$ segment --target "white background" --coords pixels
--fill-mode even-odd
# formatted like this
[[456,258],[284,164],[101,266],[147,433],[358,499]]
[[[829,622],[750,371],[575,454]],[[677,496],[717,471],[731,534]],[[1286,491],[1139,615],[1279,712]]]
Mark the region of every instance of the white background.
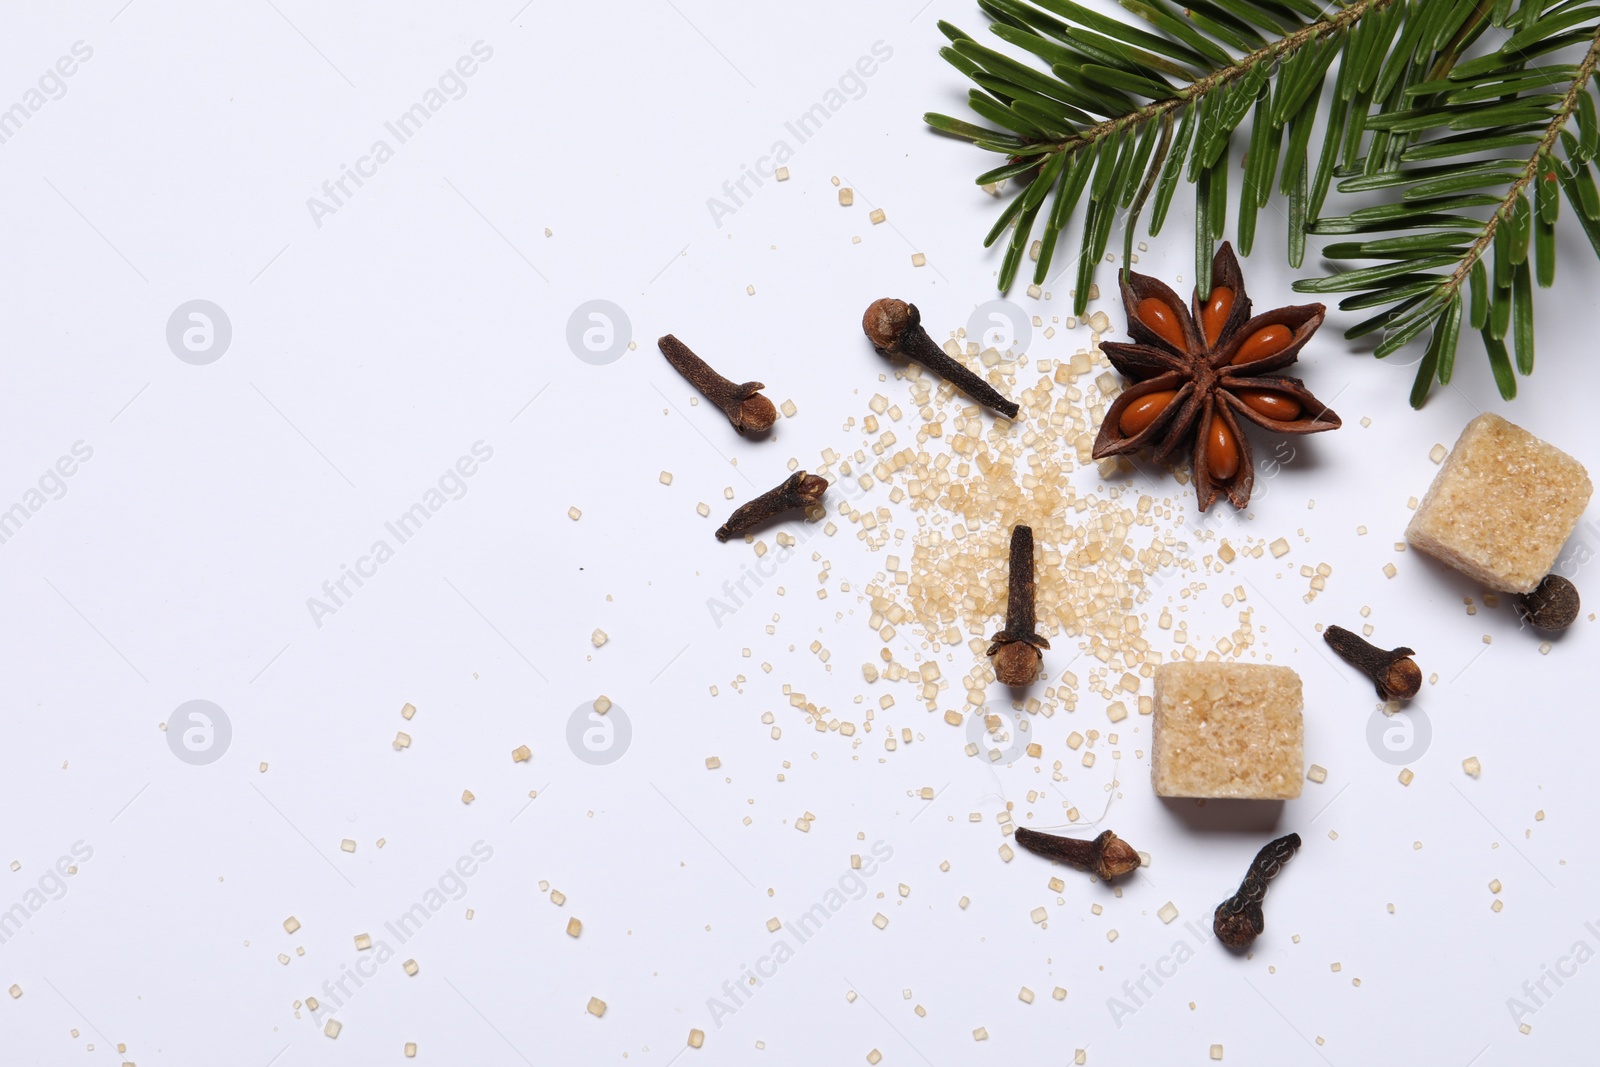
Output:
[[[902,689],[898,718],[922,739],[893,753],[808,729],[780,692],[784,682],[837,709],[882,694],[858,670],[880,649],[854,593],[883,565],[844,530],[809,542],[833,563],[829,600],[814,599],[816,563],[800,558],[719,628],[705,605],[755,557],[711,538],[729,484],[742,499],[860,437],[843,426],[879,388],[907,401],[859,333],[861,309],[883,294],[915,300],[940,338],[992,294],[997,259],[979,245],[998,205],[970,183],[989,158],[921,127],[924,109],[963,115],[964,80],[937,57],[939,17],[978,32],[985,20],[966,0],[767,6],[711,2],[400,4],[109,2],[4,6],[0,106],[10,106],[80,40],[94,53],[0,151],[0,507],[16,503],[79,440],[94,454],[0,551],[0,909],[22,902],[77,841],[94,852],[0,952],[0,1056],[6,1063],[311,1064],[400,1062],[408,1040],[424,1063],[842,1063],[937,1064],[1205,1062],[1214,1042],[1234,1064],[1524,1063],[1588,1050],[1600,963],[1586,962],[1517,1031],[1506,1002],[1598,928],[1593,625],[1586,617],[1544,657],[1506,606],[1465,614],[1482,589],[1394,544],[1436,469],[1426,455],[1480,410],[1497,410],[1597,468],[1591,404],[1596,262],[1576,229],[1562,228],[1560,281],[1540,302],[1538,370],[1512,405],[1498,400],[1475,339],[1463,340],[1455,386],[1409,410],[1410,368],[1380,365],[1342,340],[1338,315],[1302,356],[1302,375],[1346,425],[1306,444],[1229,536],[1291,539],[1289,557],[1238,562],[1211,591],[1252,583],[1260,647],[1306,680],[1307,757],[1330,775],[1281,808],[1196,811],[1152,796],[1138,719],[1107,823],[1154,858],[1122,894],[1026,855],[1001,863],[996,812],[1049,783],[1030,759],[992,770]],[[1371,690],[1323,649],[1315,623],[1358,625],[1365,604],[1382,642],[1417,648],[1433,737],[1407,788],[1367,745]],[[494,855],[341,1010],[337,1041],[292,1007],[357,961],[352,936],[383,931],[480,840]],[[706,1003],[772,946],[765,924],[816,904],[875,840],[893,850],[868,887],[718,1027]],[[655,353],[666,331],[798,409],[767,443],[740,441]],[[319,628],[306,605],[479,440],[494,454],[422,531]],[[480,39],[494,51],[453,99],[319,227],[306,205]],[[1295,829],[1306,842],[1267,900],[1267,931],[1248,960],[1195,938],[1262,842]],[[608,767],[581,762],[565,741],[569,713],[603,692],[631,719],[632,748]],[[603,367],[576,359],[565,338],[572,310],[600,297],[623,307],[638,349]],[[168,316],[195,297],[226,309],[232,346],[207,367],[177,360],[164,340]],[[175,759],[160,724],[192,698],[226,709],[232,746],[208,767]],[[757,188],[719,227],[706,202],[781,139],[794,147],[790,182]],[[785,131],[878,41],[893,53],[808,143]],[[1258,308],[1293,302],[1272,209],[1246,272]],[[1139,269],[1193,284],[1188,191]],[[1182,938],[1196,955],[1120,1019],[1108,1003]],[[1062,787],[1093,817],[1117,766],[1104,757]],[[1070,730],[1110,726],[1089,709],[1036,724],[1049,764]],[[1084,329],[1033,342],[1034,358],[1064,358],[1088,342]],[[1215,603],[1189,617],[1202,645],[1233,627]],[[1333,566],[1328,591],[1308,606],[1300,565]],[[1045,318],[1070,312],[1063,278],[1048,303],[1016,299]],[[1147,490],[1191,506],[1192,492],[1161,475]],[[838,207],[832,175],[856,190],[855,207]],[[943,675],[958,680],[971,663],[958,646]],[[1054,793],[1032,822],[1063,821]]]

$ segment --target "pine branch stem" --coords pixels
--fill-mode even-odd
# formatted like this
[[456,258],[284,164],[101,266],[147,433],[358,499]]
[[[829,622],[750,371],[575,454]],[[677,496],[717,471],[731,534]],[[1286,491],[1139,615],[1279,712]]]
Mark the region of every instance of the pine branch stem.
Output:
[[1453,37],[1444,47],[1428,75],[1428,80],[1438,80],[1445,77],[1459,59],[1461,54],[1470,44],[1488,21],[1496,0],[1480,0],[1478,6]]
[[1259,63],[1279,61],[1306,45],[1355,23],[1365,16],[1385,9],[1400,0],[1357,0],[1333,16],[1316,22],[1252,52],[1235,63],[1206,75],[1177,91],[1173,96],[1150,103],[1125,115],[1103,121],[1054,146],[1052,152],[1071,152],[1085,146],[1094,146],[1105,137],[1114,135],[1130,127],[1137,127],[1166,113],[1180,110],[1219,87],[1241,78]]
[[1450,277],[1437,291],[1438,296],[1447,300],[1459,291],[1474,266],[1484,255],[1501,223],[1510,218],[1514,206],[1536,176],[1540,162],[1552,149],[1561,132],[1566,126],[1600,60],[1600,30],[1597,30],[1589,48],[1544,135],[1536,145],[1523,171],[1513,183],[1485,225],[1484,229]]

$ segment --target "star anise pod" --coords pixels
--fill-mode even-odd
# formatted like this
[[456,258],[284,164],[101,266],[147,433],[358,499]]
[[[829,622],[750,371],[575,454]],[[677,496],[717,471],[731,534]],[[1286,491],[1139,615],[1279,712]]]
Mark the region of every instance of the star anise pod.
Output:
[[1210,294],[1193,293],[1192,313],[1174,291],[1155,278],[1132,272],[1123,274],[1121,290],[1133,343],[1104,342],[1101,347],[1114,367],[1132,382],[1107,411],[1091,454],[1098,459],[1152,447],[1159,462],[1189,451],[1199,506],[1203,513],[1222,491],[1239,510],[1248,504],[1254,480],[1253,459],[1240,417],[1276,433],[1305,434],[1338,428],[1342,421],[1295,379],[1271,374],[1290,365],[1325,318],[1322,304],[1283,307],[1252,317],[1239,263],[1226,241],[1214,256]]

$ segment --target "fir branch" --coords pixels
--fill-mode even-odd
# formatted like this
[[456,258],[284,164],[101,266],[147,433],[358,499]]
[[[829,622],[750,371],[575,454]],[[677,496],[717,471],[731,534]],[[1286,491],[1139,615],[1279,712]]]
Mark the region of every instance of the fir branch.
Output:
[[[1311,214],[1326,184],[1320,172],[1314,189],[1307,181],[1310,131],[1328,68],[1351,39],[1364,43],[1363,59],[1376,79],[1389,39],[1401,24],[1408,0],[1341,0],[1326,12],[1294,0],[1220,0],[1192,5],[1180,14],[1161,0],[1120,0],[1149,27],[1128,25],[1067,0],[979,0],[996,37],[1045,62],[1048,72],[994,50],[947,22],[938,24],[951,43],[940,53],[975,84],[968,103],[988,127],[929,112],[924,120],[935,129],[1006,157],[1006,162],[977,176],[986,188],[1010,179],[1021,187],[984,242],[990,246],[1014,226],[1001,263],[999,288],[1009,291],[1038,217],[1048,219],[1044,235],[1053,243],[1066,219],[1061,198],[1082,191],[1081,181],[1092,177],[1092,194],[1079,248],[1075,312],[1084,312],[1095,269],[1106,248],[1118,207],[1126,209],[1124,249],[1143,206],[1154,203],[1153,235],[1164,221],[1176,178],[1184,172],[1207,202],[1196,230],[1196,264],[1202,285],[1207,281],[1213,244],[1224,232],[1230,136],[1248,115],[1256,113],[1261,146],[1240,189],[1241,248],[1249,251],[1256,209],[1267,205],[1281,166],[1281,184],[1291,199],[1290,255],[1298,264]],[[1035,248],[1035,285],[1045,282],[1054,249]],[[1375,33],[1352,35],[1361,25],[1378,25]],[[1056,156],[1068,160],[1060,169],[1049,164]]]
[[[1588,47],[1578,65],[1526,70],[1529,53],[1571,33],[1576,8],[1569,4],[1553,9],[1548,25],[1539,21],[1539,12],[1524,18],[1515,36],[1497,52],[1457,66],[1432,63],[1427,81],[1409,88],[1416,107],[1383,116],[1388,129],[1428,129],[1433,112],[1450,116],[1453,126],[1473,128],[1472,136],[1417,143],[1402,150],[1401,160],[1446,159],[1492,151],[1497,157],[1425,167],[1394,167],[1341,185],[1346,189],[1408,186],[1399,205],[1356,212],[1344,219],[1319,220],[1314,230],[1345,233],[1352,224],[1371,234],[1391,225],[1411,231],[1404,237],[1331,245],[1324,252],[1331,261],[1389,259],[1389,266],[1358,268],[1294,284],[1297,292],[1359,292],[1341,307],[1391,307],[1346,332],[1350,338],[1381,329],[1385,336],[1373,353],[1383,359],[1431,330],[1410,394],[1411,405],[1421,407],[1435,382],[1449,384],[1454,369],[1465,286],[1471,283],[1469,324],[1480,331],[1497,388],[1507,400],[1516,395],[1516,381],[1504,342],[1510,331],[1517,374],[1530,374],[1534,364],[1534,288],[1552,285],[1556,266],[1554,226],[1559,211],[1558,194],[1564,194],[1600,255],[1600,205],[1589,164],[1600,144],[1590,86],[1600,58],[1600,32],[1591,9],[1584,30]],[[1440,207],[1417,198],[1428,192],[1456,192],[1494,186],[1497,194],[1457,197],[1462,206],[1482,205],[1494,209],[1467,234],[1435,228],[1425,209]],[[1496,6],[1480,4],[1473,19],[1486,26]],[[1567,151],[1566,165],[1555,156],[1558,140]],[[1558,94],[1538,92],[1553,83],[1563,83]],[[1493,282],[1483,263],[1494,252]],[[1447,274],[1424,273],[1442,267],[1450,268]],[[1485,101],[1463,110],[1459,103]]]
[[[1233,134],[1251,118],[1236,216],[1239,249],[1249,255],[1258,211],[1277,193],[1288,198],[1288,262],[1300,266],[1309,234],[1359,236],[1325,248],[1327,259],[1378,261],[1295,283],[1300,292],[1349,293],[1340,308],[1377,310],[1346,336],[1380,333],[1379,358],[1428,335],[1411,402],[1421,404],[1434,382],[1449,383],[1463,323],[1481,334],[1496,383],[1508,398],[1533,364],[1533,290],[1552,284],[1556,265],[1555,227],[1562,197],[1600,256],[1600,187],[1590,165],[1600,154],[1600,109],[1590,91],[1600,59],[1600,11],[1583,0],[1337,0],[1327,9],[1306,0],[1192,0],[1180,10],[1171,0],[1118,0],[1132,17],[1127,23],[1067,0],[978,0],[1000,42],[1020,48],[1032,63],[1003,54],[941,21],[950,45],[940,53],[975,84],[968,101],[984,126],[929,112],[928,125],[1006,159],[977,178],[988,189],[1008,180],[1018,187],[984,242],[992,245],[1008,231],[998,287],[1010,290],[1037,221],[1045,219],[1043,239],[1032,244],[1035,286],[1047,280],[1060,234],[1082,198],[1086,203],[1076,265],[1075,312],[1081,315],[1119,210],[1124,210],[1123,264],[1131,260],[1133,230],[1146,203],[1152,206],[1150,234],[1160,233],[1180,175],[1195,186],[1196,284],[1206,290],[1214,245],[1226,231]],[[1387,200],[1330,218],[1322,212],[1333,187],[1341,193],[1376,192]],[[1583,59],[1531,66],[1536,58],[1582,47]],[[1319,107],[1332,94],[1321,141],[1311,138]],[[1506,42],[1487,51],[1484,34],[1502,27]]]
[[1544,134],[1531,157],[1506,192],[1478,238],[1470,247],[1442,289],[1445,294],[1453,296],[1480,261],[1498,229],[1538,172],[1541,162],[1546,158],[1573,115],[1580,99],[1591,100],[1585,90],[1600,58],[1600,31],[1596,36]]
[[1139,126],[1185,107],[1209,93],[1244,77],[1259,65],[1276,63],[1308,44],[1345,28],[1371,11],[1387,7],[1398,0],[1357,0],[1352,5],[1333,16],[1313,23],[1277,41],[1272,42],[1164,97],[1124,115],[1105,120],[1052,145],[1049,150],[1053,152],[1070,152],[1083,146],[1097,144],[1100,140],[1133,126]]

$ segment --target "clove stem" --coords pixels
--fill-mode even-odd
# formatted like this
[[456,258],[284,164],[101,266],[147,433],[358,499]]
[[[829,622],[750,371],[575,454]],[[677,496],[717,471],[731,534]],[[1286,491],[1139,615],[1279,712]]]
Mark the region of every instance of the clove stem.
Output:
[[1088,869],[1101,878],[1108,881],[1137,869],[1142,862],[1136,850],[1108,829],[1092,840],[1067,838],[1019,827],[1014,834],[1018,846],[1037,855]]
[[1031,527],[1019,524],[1013,528],[1010,544],[1006,632],[1013,634],[1034,634],[1036,627],[1036,586],[1034,568],[1034,541]]
[[1324,634],[1325,640],[1341,658],[1360,670],[1373,680],[1378,696],[1384,700],[1404,700],[1415,696],[1420,688],[1422,677],[1420,668],[1412,658],[1414,650],[1403,646],[1390,650],[1381,649],[1352,632],[1336,625],[1328,625]]
[[1031,527],[1020,524],[1013,528],[1010,544],[1006,627],[992,638],[987,654],[992,658],[996,678],[1006,685],[1016,688],[1027,686],[1036,679],[1042,662],[1042,649],[1050,648],[1049,641],[1036,633],[1036,584],[1034,574],[1034,547]]
[[798,471],[776,487],[740,506],[715,533],[718,540],[725,542],[734,536],[780,513],[797,508],[809,508],[819,502],[828,486],[826,478]]
[[923,329],[917,307],[897,299],[883,298],[870,305],[863,318],[863,329],[872,344],[882,354],[899,356],[921,364],[938,374],[970,397],[1015,421],[1019,411],[1019,405],[1007,399],[978,375],[947,354]]
[[1236,894],[1219,904],[1214,913],[1213,929],[1218,938],[1230,948],[1245,949],[1264,931],[1264,915],[1262,907],[1268,884],[1301,846],[1299,834],[1292,833],[1268,843],[1258,852]]
[[770,400],[759,393],[765,384],[755,381],[736,383],[718,373],[673,335],[669,334],[658,339],[658,345],[664,356],[674,369],[721,410],[739,433],[764,433],[771,428],[777,417],[776,409]]

